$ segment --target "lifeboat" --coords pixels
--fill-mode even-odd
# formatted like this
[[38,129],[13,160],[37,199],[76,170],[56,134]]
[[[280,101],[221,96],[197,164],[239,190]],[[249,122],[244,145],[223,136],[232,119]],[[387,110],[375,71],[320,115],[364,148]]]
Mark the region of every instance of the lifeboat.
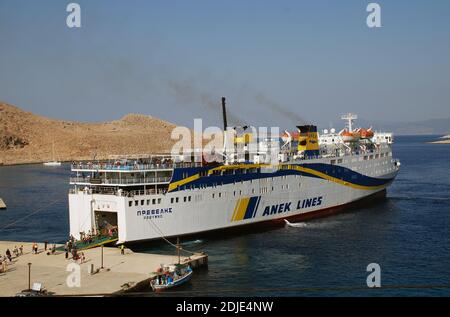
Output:
[[298,138],[300,134],[298,131],[289,131],[285,130],[281,137],[284,142],[294,140],[298,140]]
[[340,132],[341,137],[344,142],[357,142],[361,137],[360,133],[356,131],[352,131],[344,130]]
[[360,133],[361,140],[362,139],[369,139],[373,138],[374,134],[374,133],[371,129],[373,128],[365,129],[361,128],[356,131]]

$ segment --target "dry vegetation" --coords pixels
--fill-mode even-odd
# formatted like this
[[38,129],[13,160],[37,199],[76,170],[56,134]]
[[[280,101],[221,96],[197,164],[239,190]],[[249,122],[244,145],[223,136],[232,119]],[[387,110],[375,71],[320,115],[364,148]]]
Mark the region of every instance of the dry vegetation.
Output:
[[61,161],[84,160],[92,160],[94,156],[99,159],[106,158],[111,155],[161,153],[169,152],[174,141],[170,141],[170,134],[175,125],[149,116],[136,114],[129,114],[119,120],[99,123],[85,123],[57,120],[48,118],[24,111],[14,106],[0,102],[0,164],[8,165],[12,164],[35,163],[52,160],[52,146],[54,142],[56,159]]

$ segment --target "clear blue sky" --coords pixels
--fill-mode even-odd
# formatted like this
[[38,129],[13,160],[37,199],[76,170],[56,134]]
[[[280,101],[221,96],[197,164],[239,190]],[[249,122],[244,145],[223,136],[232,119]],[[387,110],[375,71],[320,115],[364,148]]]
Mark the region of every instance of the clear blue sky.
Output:
[[[203,117],[206,124],[220,125],[220,96],[227,96],[231,120],[240,120],[259,125],[289,125],[302,118],[323,124],[336,119],[341,113],[352,111],[369,120],[403,121],[450,117],[450,1],[377,1],[382,7],[382,29],[369,29],[366,25],[366,6],[370,1],[353,0],[339,1],[248,1],[244,0],[116,1],[107,0],[53,1],[0,0],[0,99],[39,114],[69,120],[98,121],[116,119],[130,112],[147,114],[180,124],[191,125],[193,117]],[[66,4],[78,1],[82,10],[82,29],[66,28]]]

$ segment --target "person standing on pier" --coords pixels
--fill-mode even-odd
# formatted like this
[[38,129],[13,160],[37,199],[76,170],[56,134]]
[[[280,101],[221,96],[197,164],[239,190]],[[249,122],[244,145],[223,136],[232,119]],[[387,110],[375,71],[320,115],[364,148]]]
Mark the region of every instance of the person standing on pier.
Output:
[[6,250],[6,255],[9,260],[9,262],[12,262],[12,258],[11,253],[9,249]]
[[47,251],[47,249],[48,241],[45,241],[44,244],[44,250]]
[[0,263],[2,268],[2,272],[5,273],[7,272],[7,263],[6,259],[7,260],[5,256],[0,256]]
[[21,255],[23,255],[23,246],[22,244],[19,248],[20,254]]
[[126,254],[124,252],[124,247],[123,243],[120,247],[121,252],[121,256],[122,255]]
[[37,243],[33,242],[32,247],[32,254],[35,254],[35,248],[36,244]]

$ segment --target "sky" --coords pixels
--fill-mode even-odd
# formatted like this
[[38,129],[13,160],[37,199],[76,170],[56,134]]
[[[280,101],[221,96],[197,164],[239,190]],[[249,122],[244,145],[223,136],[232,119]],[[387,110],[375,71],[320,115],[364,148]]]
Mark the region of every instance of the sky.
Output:
[[369,28],[366,23],[368,1],[357,0],[335,1],[193,0],[136,1],[98,0],[75,1],[81,6],[81,28],[68,28],[66,24],[66,6],[72,1],[54,0],[0,0],[0,100],[44,116],[66,120],[97,121],[116,120],[128,113],[143,113],[182,125],[193,126],[193,118],[203,118],[205,126],[221,126],[220,98],[226,96],[230,123],[264,126],[291,126],[305,121],[325,125],[337,121],[342,113],[353,112],[368,121],[409,121],[450,117],[450,1],[403,0],[377,1],[381,8],[381,28]]

